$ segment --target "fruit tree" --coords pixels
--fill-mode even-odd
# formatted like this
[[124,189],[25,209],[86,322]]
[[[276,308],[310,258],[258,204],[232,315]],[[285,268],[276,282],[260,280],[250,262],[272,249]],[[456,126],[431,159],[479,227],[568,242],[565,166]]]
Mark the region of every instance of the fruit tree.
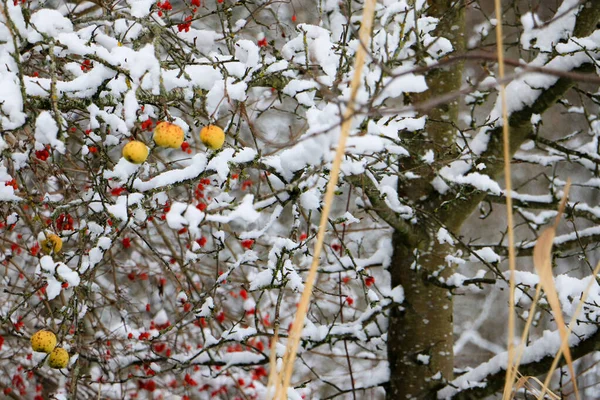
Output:
[[[491,0],[378,0],[368,43],[358,41],[364,0],[108,0],[74,1],[0,0],[0,261],[3,271],[0,298],[0,390],[11,399],[267,399],[271,349],[279,366],[313,254],[324,195],[348,102],[356,55],[363,45],[368,55],[362,74],[315,285],[288,394],[290,399],[481,399],[503,390],[507,360],[507,318],[516,314],[518,335],[529,316],[533,316],[519,371],[526,376],[545,375],[560,344],[556,313],[545,294],[535,295],[539,279],[532,266],[532,252],[543,228],[554,220],[569,177],[574,183],[553,246],[554,283],[564,319],[569,322],[584,294],[587,298],[569,340],[579,392],[598,398],[600,375],[597,352],[600,288],[590,275],[598,260],[600,164],[599,115],[600,2],[585,0],[505,0],[498,16]],[[509,309],[507,193],[512,196],[516,260],[514,307]],[[548,389],[568,397],[575,390],[561,362]],[[508,192],[503,166],[503,126],[508,127],[513,190]],[[499,74],[496,29],[503,25],[506,76]],[[525,390],[510,384],[508,393],[517,397],[538,387],[531,380]],[[503,122],[499,88],[505,84],[507,119]],[[539,311],[528,311],[535,300]]]

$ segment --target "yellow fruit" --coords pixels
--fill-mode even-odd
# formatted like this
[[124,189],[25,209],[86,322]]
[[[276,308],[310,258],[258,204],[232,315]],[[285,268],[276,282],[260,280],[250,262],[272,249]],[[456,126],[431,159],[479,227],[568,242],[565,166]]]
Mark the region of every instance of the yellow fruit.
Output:
[[155,129],[153,139],[156,144],[161,147],[180,148],[184,140],[184,133],[182,128],[175,124],[169,122],[163,121],[158,124]]
[[41,244],[42,251],[46,254],[57,253],[61,251],[62,247],[62,239],[57,235],[52,233],[50,234],[46,234],[46,239],[41,241],[40,246]]
[[147,159],[148,155],[148,150],[147,146],[143,143],[139,141],[131,141],[124,146],[122,152],[123,157],[128,161],[135,164],[141,164]]
[[51,353],[55,348],[57,343],[57,339],[54,333],[46,330],[40,330],[33,335],[30,340],[33,351],[40,352]]
[[67,367],[70,358],[68,353],[64,348],[56,347],[50,354],[48,360],[48,364],[51,368],[60,369]]
[[209,125],[202,128],[200,134],[200,138],[203,143],[209,148],[214,150],[218,150],[223,146],[225,139],[225,135],[223,130],[219,127],[215,125]]

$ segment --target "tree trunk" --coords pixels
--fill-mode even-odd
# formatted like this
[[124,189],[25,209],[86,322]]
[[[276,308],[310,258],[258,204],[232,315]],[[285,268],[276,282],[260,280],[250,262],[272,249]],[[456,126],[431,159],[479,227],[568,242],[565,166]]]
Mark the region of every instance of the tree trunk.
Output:
[[[436,236],[438,226],[426,226],[426,221],[420,220],[418,228],[417,239],[407,242],[405,233],[396,232],[393,237],[394,254],[390,270],[393,286],[402,285],[405,293],[405,300],[401,307],[390,312],[388,337],[388,357],[390,369],[390,382],[387,392],[387,400],[406,399],[436,399],[436,389],[441,383],[440,379],[452,379],[453,351],[452,299],[448,291],[429,282],[431,275],[446,276],[453,272],[446,265],[444,258],[450,250],[447,245],[439,245]],[[483,192],[474,191],[458,197],[453,193],[441,196],[433,192],[429,183],[436,170],[418,163],[419,155],[430,149],[434,150],[435,160],[446,159],[456,150],[452,147],[455,136],[454,126],[457,120],[458,103],[454,102],[429,110],[425,136],[410,149],[413,159],[401,166],[415,172],[423,178],[398,184],[398,193],[432,214],[451,232],[458,233],[462,224],[485,196]],[[574,83],[569,79],[561,78],[553,86],[541,93],[532,105],[512,114],[509,121],[511,134],[511,156],[532,133],[530,121],[532,113],[541,114],[555,104]],[[430,7],[428,15],[440,18],[436,35],[449,38],[458,54],[464,51],[464,1],[428,0]],[[462,64],[454,64],[451,68],[434,70],[427,75],[428,91],[414,98],[418,103],[459,89],[462,77]],[[502,161],[498,154],[502,154],[501,127],[491,132],[487,151],[480,158],[486,165],[485,172],[493,178],[500,176],[502,171]],[[600,18],[600,1],[587,4],[579,14],[573,35],[577,37],[589,36]],[[588,64],[576,69],[582,73],[593,67]]]
[[[427,228],[421,225],[417,240],[407,244],[404,235],[394,234],[394,255],[390,269],[393,287],[400,285],[404,288],[405,299],[401,309],[395,309],[390,312],[388,339],[388,357],[390,369],[390,385],[387,391],[387,399],[434,399],[436,388],[452,378],[453,368],[453,311],[451,294],[448,290],[428,282],[428,278],[435,273],[442,277],[450,275],[453,271],[448,267],[445,258],[449,250],[448,244],[440,245],[435,237],[439,226]],[[436,172],[431,165],[423,163],[420,158],[428,151],[434,151],[435,160],[449,159],[457,152],[454,143],[459,104],[456,100],[431,109],[427,115],[428,119],[424,135],[409,140],[412,158],[401,165],[401,170],[408,169],[417,173],[422,178],[398,184],[398,194],[427,209],[427,198],[432,192],[431,182]],[[429,0],[428,15],[440,18],[435,34],[450,40],[456,54],[464,52],[464,23],[465,5],[463,0]],[[459,62],[446,68],[432,70],[426,77],[429,90],[412,98],[413,102],[423,102],[458,90],[462,82],[463,63]]]
[[392,279],[392,285],[403,285],[405,298],[401,309],[394,309],[391,314],[388,335],[388,354],[391,374],[390,387],[387,393],[387,399],[424,399],[435,398],[435,389],[452,377],[453,367],[453,330],[452,319],[453,315],[452,298],[448,290],[430,283],[426,280],[433,270],[439,270],[442,276],[450,273],[444,260],[448,247],[429,241],[429,252],[421,257],[417,254],[421,251],[395,239]]

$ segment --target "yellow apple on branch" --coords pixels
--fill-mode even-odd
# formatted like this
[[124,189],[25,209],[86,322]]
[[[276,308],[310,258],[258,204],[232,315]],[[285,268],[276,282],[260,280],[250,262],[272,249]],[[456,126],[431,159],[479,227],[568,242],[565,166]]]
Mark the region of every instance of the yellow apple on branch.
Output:
[[223,129],[215,125],[208,125],[203,127],[200,133],[200,138],[204,145],[213,150],[218,150],[223,146],[225,139],[225,135]]
[[153,139],[157,146],[171,148],[180,148],[184,140],[184,133],[183,129],[179,126],[170,122],[164,121],[159,123],[156,127],[154,131]]
[[67,367],[70,358],[68,352],[64,348],[56,347],[50,354],[48,360],[48,364],[51,368],[60,369]]
[[123,157],[128,161],[135,164],[140,164],[146,161],[149,152],[147,146],[143,142],[134,140],[128,143],[123,147],[122,152]]
[[51,353],[55,348],[57,343],[57,339],[54,333],[50,331],[46,330],[40,330],[33,335],[30,340],[31,342],[31,346],[33,351],[38,352]]

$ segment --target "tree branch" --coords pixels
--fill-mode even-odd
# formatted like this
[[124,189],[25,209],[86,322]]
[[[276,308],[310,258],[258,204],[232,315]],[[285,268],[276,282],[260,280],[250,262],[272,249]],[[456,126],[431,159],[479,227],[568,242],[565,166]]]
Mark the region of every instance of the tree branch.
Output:
[[[450,398],[454,400],[477,400],[482,399],[503,389],[505,374],[505,366],[498,371],[488,376],[485,381],[486,385],[485,387],[470,388],[460,392]],[[592,352],[600,350],[600,331],[597,330],[594,334],[583,340],[576,346],[571,348],[571,353],[574,361]],[[547,373],[554,359],[554,354],[550,354],[535,362],[520,365],[519,372],[524,376],[537,376]],[[558,365],[562,366],[566,364],[563,357]]]
[[411,243],[416,241],[412,227],[403,219],[398,216],[396,212],[389,208],[383,199],[381,194],[370,179],[363,174],[359,175],[344,176],[344,179],[353,186],[361,188],[371,203],[371,209],[403,237],[407,241]]
[[[534,114],[542,114],[554,105],[574,85],[574,80],[570,78],[560,78],[550,87],[540,92],[540,94],[532,104],[512,113],[509,118],[510,130],[510,154],[514,155],[525,140],[531,137],[533,130],[530,117]],[[474,192],[464,196],[458,196],[453,192],[440,197],[434,201],[433,209],[438,209],[441,205],[446,204],[440,210],[440,218],[450,229],[457,231],[466,219],[486,196],[484,192]],[[493,179],[501,175],[503,170],[502,157],[503,152],[502,127],[496,126],[488,132],[489,142],[486,149],[472,165],[483,163],[486,167],[484,172]],[[596,23],[600,20],[600,2],[593,2],[580,11],[573,34],[577,37],[590,36],[596,27]],[[589,73],[595,71],[595,65],[588,63],[572,70],[578,73]]]

